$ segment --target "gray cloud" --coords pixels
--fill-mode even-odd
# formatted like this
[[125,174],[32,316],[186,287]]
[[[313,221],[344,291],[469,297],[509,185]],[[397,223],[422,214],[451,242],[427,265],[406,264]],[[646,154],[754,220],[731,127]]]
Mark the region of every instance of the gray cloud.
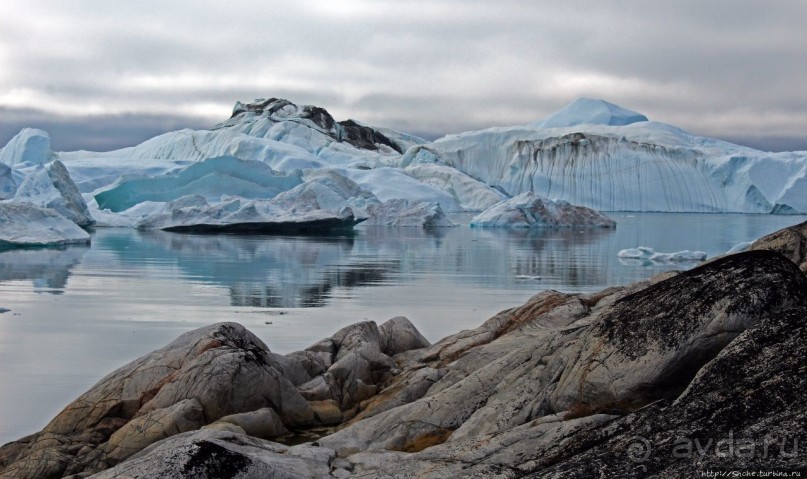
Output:
[[[489,126],[524,123],[542,118],[579,96],[600,97],[702,135],[738,139],[774,150],[797,145],[807,129],[807,62],[803,61],[807,38],[802,32],[807,4],[799,0],[771,2],[731,1],[546,1],[510,0],[498,2],[471,0],[413,1],[371,0],[282,2],[257,0],[225,3],[210,0],[165,2],[146,0],[140,2],[5,0],[0,25],[0,106],[6,111],[39,111],[38,122],[71,131],[70,146],[86,137],[86,146],[114,143],[131,144],[147,133],[173,125],[191,127],[214,124],[228,117],[234,101],[273,96],[323,106],[339,118],[350,118],[430,136]],[[0,121],[0,142],[22,123],[9,117]],[[107,139],[96,138],[104,130]]]

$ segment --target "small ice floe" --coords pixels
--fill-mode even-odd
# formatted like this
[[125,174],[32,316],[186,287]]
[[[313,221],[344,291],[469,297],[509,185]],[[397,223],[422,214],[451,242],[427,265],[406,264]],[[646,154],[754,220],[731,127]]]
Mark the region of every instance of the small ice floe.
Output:
[[687,250],[671,253],[667,253],[657,252],[653,249],[648,247],[639,247],[620,250],[617,254],[617,257],[622,259],[639,260],[654,262],[675,262],[702,261],[707,258],[707,253],[700,251],[693,251]]
[[542,277],[540,276],[526,275],[517,275],[516,274],[515,279],[521,281],[532,281],[530,280],[537,281],[542,279]]

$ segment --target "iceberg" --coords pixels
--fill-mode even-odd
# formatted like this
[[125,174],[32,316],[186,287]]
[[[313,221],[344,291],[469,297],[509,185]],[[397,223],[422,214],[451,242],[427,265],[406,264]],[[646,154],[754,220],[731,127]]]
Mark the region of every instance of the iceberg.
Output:
[[25,178],[16,191],[12,201],[30,203],[40,207],[53,209],[66,218],[83,227],[92,225],[95,221],[91,215],[84,199],[76,186],[73,182],[66,168],[60,161],[56,160],[48,164],[36,166]]
[[686,250],[673,253],[665,253],[657,252],[652,248],[639,246],[641,247],[620,250],[617,254],[618,258],[626,259],[645,260],[653,262],[671,262],[702,261],[707,259],[707,253],[700,251],[694,251]]
[[350,230],[363,220],[355,218],[350,208],[345,208],[336,213],[320,209],[305,211],[286,212],[272,206],[271,200],[254,200],[232,199],[211,205],[207,204],[177,208],[147,218],[135,225],[139,229],[159,229],[167,231],[191,233],[232,233],[269,235],[274,234],[319,234]]
[[5,200],[14,196],[17,188],[17,184],[13,174],[12,168],[0,162],[0,200]]
[[574,103],[564,111],[543,121],[523,126],[496,128],[447,136],[419,148],[428,150],[432,162],[454,168],[512,197],[527,191],[602,211],[721,212],[761,213],[782,212],[807,212],[807,152],[766,153],[719,140],[698,137],[670,125],[651,121],[601,102],[588,100]]
[[380,204],[371,205],[367,209],[368,218],[361,226],[410,227],[417,227],[427,229],[442,227],[452,227],[456,225],[448,219],[439,204],[426,202],[410,202],[404,199],[393,199]]
[[526,192],[508,200],[503,201],[491,207],[474,217],[469,226],[476,227],[550,228],[593,227],[614,228],[617,222],[600,213],[589,208],[572,205],[566,201],[558,200],[551,200]]
[[30,128],[24,128],[10,140],[8,144],[0,150],[0,162],[11,167],[19,166],[42,165],[56,159],[56,155],[51,150],[51,140],[48,133],[41,130]]
[[470,211],[480,211],[508,198],[506,195],[492,188],[453,168],[436,164],[413,164],[405,168],[405,172],[422,183],[435,187],[450,194],[462,209]]
[[166,202],[188,195],[201,195],[209,200],[227,196],[239,196],[245,198],[271,198],[302,183],[299,171],[290,175],[279,174],[262,162],[243,160],[229,156],[205,159],[182,169],[155,177],[133,178],[122,178],[113,185],[93,195],[99,208],[117,212],[123,211],[145,201]]
[[51,246],[59,246],[71,244],[90,244],[90,235],[75,223],[67,219],[51,208],[43,208],[29,203],[9,202],[0,202],[0,248]]
[[[581,98],[546,119],[521,126],[493,128],[447,136],[431,142],[393,130],[365,125],[355,120],[337,121],[323,108],[275,98],[235,104],[231,118],[207,130],[183,130],[162,134],[135,146],[108,152],[51,152],[49,135],[41,130],[24,129],[0,151],[0,200],[26,201],[55,208],[79,224],[134,225],[181,208],[166,205],[185,196],[202,196],[207,205],[193,208],[231,208],[233,200],[265,202],[281,197],[270,208],[301,212],[319,210],[333,214],[349,207],[356,218],[368,218],[370,223],[417,224],[435,204],[445,213],[486,211],[474,224],[534,224],[516,210],[485,211],[524,193],[553,199],[555,209],[563,202],[600,211],[723,212],[792,214],[807,213],[807,152],[765,153],[718,140],[698,137],[673,126],[649,120],[645,115],[601,100]],[[68,191],[44,177],[43,170],[69,180],[83,196]],[[54,191],[58,189],[64,208],[44,198],[56,198]],[[54,184],[44,196],[38,189],[49,181]],[[367,210],[372,207],[380,214],[374,221]],[[398,220],[396,211],[407,210]],[[311,181],[303,190],[291,191]]]
[[574,101],[561,110],[553,114],[545,120],[531,124],[538,128],[574,127],[580,125],[603,125],[620,126],[649,120],[646,116],[600,99],[592,99],[583,97]]

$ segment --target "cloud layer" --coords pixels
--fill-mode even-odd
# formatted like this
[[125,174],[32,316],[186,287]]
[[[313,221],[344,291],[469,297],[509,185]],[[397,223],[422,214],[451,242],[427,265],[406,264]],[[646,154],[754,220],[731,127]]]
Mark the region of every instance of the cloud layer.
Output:
[[722,137],[778,149],[785,145],[807,150],[807,61],[807,35],[803,34],[807,3],[799,0],[770,2],[681,0],[674,2],[632,1],[609,2],[504,0],[499,2],[468,0],[219,1],[111,2],[100,0],[4,0],[0,26],[0,140],[5,142],[24,121],[72,132],[54,140],[57,148],[102,148],[134,143],[148,132],[216,124],[229,116],[234,101],[273,96],[324,107],[340,119],[350,118],[430,136],[496,125],[527,123],[544,117],[579,96],[599,97],[702,135]]

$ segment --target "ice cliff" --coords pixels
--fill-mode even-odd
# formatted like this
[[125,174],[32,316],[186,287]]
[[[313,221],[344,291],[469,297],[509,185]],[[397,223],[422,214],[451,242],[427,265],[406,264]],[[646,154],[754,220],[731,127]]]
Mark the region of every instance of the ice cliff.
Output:
[[804,152],[766,153],[715,139],[698,137],[670,125],[646,120],[644,116],[605,102],[582,99],[544,121],[522,126],[490,129],[447,136],[427,145],[413,147],[403,156],[400,166],[410,168],[419,164],[436,164],[454,168],[487,185],[512,196],[525,192],[605,211],[725,212],[768,213],[807,212],[807,157]]

